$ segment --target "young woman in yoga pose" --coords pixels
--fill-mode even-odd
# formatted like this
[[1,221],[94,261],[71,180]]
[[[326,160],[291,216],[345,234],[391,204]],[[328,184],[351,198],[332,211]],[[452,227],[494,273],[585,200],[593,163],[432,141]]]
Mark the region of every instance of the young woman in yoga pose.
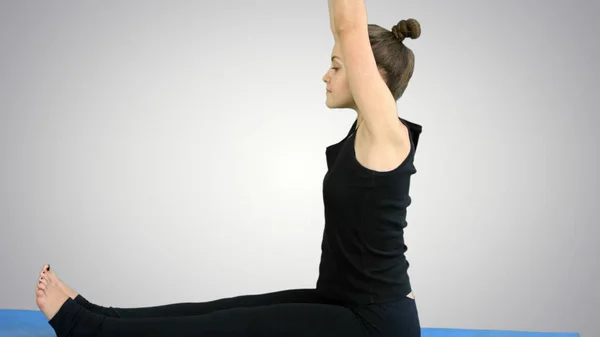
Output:
[[390,30],[368,24],[364,0],[329,0],[330,23],[335,42],[331,58],[332,66],[322,78],[326,85],[326,104],[330,109],[348,108],[357,111],[357,118],[343,140],[326,148],[327,171],[323,183],[325,218],[319,275],[315,289],[295,289],[263,294],[225,298],[203,303],[182,303],[143,308],[123,308],[103,307],[90,302],[63,283],[48,265],[43,266],[36,292],[37,304],[58,336],[163,337],[211,336],[360,337],[420,337],[419,317],[407,270],[409,265],[405,257],[406,249],[403,232],[406,225],[406,211],[411,201],[409,194],[410,177],[416,172],[413,162],[421,127],[398,116],[395,103],[402,95],[413,73],[414,59],[412,51],[404,45],[404,38],[419,38],[421,25],[414,19],[402,20]]

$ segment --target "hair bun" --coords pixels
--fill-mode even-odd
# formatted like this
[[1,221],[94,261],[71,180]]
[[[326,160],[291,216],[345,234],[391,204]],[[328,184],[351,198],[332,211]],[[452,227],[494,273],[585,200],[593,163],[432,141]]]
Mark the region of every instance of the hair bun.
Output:
[[419,22],[415,19],[410,18],[406,20],[402,20],[396,25],[392,28],[392,32],[397,39],[401,42],[408,37],[412,39],[416,39],[420,36],[421,32],[421,28]]

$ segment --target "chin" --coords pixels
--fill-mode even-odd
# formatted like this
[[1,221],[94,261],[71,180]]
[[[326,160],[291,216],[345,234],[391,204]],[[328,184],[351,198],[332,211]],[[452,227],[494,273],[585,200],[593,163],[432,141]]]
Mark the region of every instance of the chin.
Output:
[[325,104],[328,108],[333,109],[341,109],[345,108],[345,105],[341,104],[338,102],[331,102],[330,100],[326,100]]

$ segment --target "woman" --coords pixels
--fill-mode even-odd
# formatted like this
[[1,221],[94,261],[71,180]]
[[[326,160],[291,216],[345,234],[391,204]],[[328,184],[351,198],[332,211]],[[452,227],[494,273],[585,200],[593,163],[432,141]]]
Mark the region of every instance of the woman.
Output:
[[315,289],[299,289],[221,299],[203,303],[181,303],[155,307],[126,309],[99,306],[89,302],[62,282],[48,264],[42,269],[36,292],[37,303],[58,336],[216,336],[271,336],[302,337],[329,336],[420,337],[419,318],[407,271],[409,264],[405,258],[403,231],[406,226],[406,210],[410,203],[409,191],[410,177],[416,172],[413,161],[421,127],[398,117],[395,104],[404,91],[413,72],[414,55],[402,42],[406,37],[417,38],[420,34],[420,24],[414,19],[402,21],[390,31],[375,25],[368,25],[364,0],[329,0],[330,23],[335,40],[332,56],[332,66],[323,77],[327,90],[327,107],[332,108],[351,108],[357,112],[357,118],[346,137],[338,143],[326,148],[327,170],[323,184],[325,219],[319,277]]

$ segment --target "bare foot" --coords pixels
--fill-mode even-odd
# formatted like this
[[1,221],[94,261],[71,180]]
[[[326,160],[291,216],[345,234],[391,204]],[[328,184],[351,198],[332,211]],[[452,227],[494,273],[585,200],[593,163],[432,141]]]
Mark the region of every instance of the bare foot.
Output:
[[41,276],[38,283],[38,287],[36,291],[36,302],[38,306],[48,320],[51,320],[56,314],[64,303],[67,301],[68,297],[59,287],[55,277],[50,273],[46,272],[43,276]]
[[64,293],[72,299],[76,299],[74,298],[79,294],[76,292],[62,281],[56,274],[53,268],[52,270],[51,270],[49,265],[45,265],[40,273],[40,277],[41,277],[48,273],[52,274],[54,280],[63,293]]

